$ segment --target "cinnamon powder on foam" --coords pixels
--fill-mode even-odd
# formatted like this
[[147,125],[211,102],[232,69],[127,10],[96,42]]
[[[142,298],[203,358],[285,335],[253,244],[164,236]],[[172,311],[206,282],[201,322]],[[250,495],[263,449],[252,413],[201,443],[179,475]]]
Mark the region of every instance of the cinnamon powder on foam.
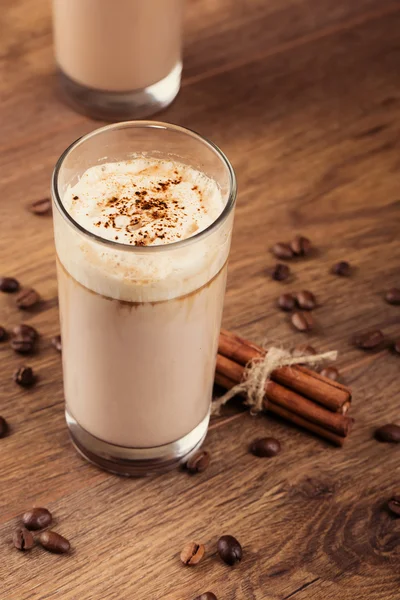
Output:
[[95,166],[88,169],[75,186],[69,188],[64,197],[64,205],[73,218],[88,230],[106,239],[136,246],[142,246],[166,244],[188,238],[209,226],[219,216],[223,208],[221,195],[216,183],[202,173],[188,166],[176,162],[143,158],[134,158],[132,160]]

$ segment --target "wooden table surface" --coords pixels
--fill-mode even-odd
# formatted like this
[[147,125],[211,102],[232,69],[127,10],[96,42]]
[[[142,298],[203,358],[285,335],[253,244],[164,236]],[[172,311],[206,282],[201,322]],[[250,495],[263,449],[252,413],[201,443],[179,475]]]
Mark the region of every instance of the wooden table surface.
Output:
[[[190,127],[213,139],[228,154],[238,175],[239,194],[223,325],[251,339],[292,345],[308,341],[321,350],[338,349],[345,382],[353,387],[355,430],[344,448],[339,450],[281,421],[232,411],[212,423],[206,444],[213,457],[208,471],[193,477],[179,471],[149,479],[116,478],[85,463],[71,447],[64,421],[61,363],[49,340],[58,330],[57,290],[51,218],[33,216],[25,205],[48,194],[52,166],[68,143],[99,125],[71,111],[58,97],[54,72],[49,3],[32,0],[3,0],[1,9],[0,274],[16,276],[24,285],[36,287],[44,301],[29,315],[16,310],[12,295],[0,295],[1,324],[9,327],[24,320],[38,328],[42,335],[37,355],[25,360],[13,353],[6,342],[1,345],[1,384],[0,413],[10,422],[11,435],[1,440],[0,531],[0,593],[2,600],[121,600],[189,600],[210,589],[222,600],[341,600],[366,599],[397,600],[400,596],[400,520],[389,515],[384,504],[399,487],[400,446],[376,443],[372,433],[379,424],[399,420],[400,358],[387,350],[366,354],[350,345],[351,333],[375,326],[389,337],[400,337],[400,308],[383,302],[384,290],[400,284],[400,34],[400,3],[389,0],[187,0],[185,31],[185,64],[182,90],[176,102],[159,118]],[[53,556],[38,548],[24,554],[13,549],[11,535],[21,513],[34,504],[47,506],[56,516],[56,529],[70,539],[74,550],[70,556]],[[309,236],[319,250],[316,257],[294,263],[292,279],[284,283],[272,282],[266,272],[274,262],[269,250],[272,242],[291,239],[296,232]],[[315,313],[319,326],[312,335],[293,332],[286,315],[275,308],[276,298],[284,290],[311,289],[322,304]],[[243,544],[244,559],[231,570],[216,557],[216,540],[224,533],[234,534]],[[259,460],[248,453],[248,441],[258,436],[272,434],[282,442],[282,453],[272,460]],[[178,559],[181,548],[189,539],[206,543],[207,557],[197,568],[185,568]],[[33,365],[41,379],[33,390],[22,390],[12,380],[13,371],[22,363]],[[349,279],[331,276],[328,269],[337,260],[348,260],[355,269]]]

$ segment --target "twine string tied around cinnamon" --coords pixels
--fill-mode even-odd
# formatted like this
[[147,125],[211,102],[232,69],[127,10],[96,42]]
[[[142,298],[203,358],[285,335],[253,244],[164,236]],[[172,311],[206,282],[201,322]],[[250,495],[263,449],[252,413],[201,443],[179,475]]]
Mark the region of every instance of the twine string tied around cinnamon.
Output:
[[280,367],[301,364],[310,364],[315,365],[327,360],[335,361],[338,355],[338,351],[330,351],[316,355],[298,356],[294,357],[288,350],[276,347],[270,347],[263,357],[253,359],[245,367],[242,381],[233,387],[217,400],[213,402],[211,411],[212,415],[219,415],[222,406],[235,396],[242,393],[246,395],[246,404],[250,409],[250,413],[254,415],[259,413],[264,409],[265,397],[265,388],[270,378],[271,373],[276,369]]

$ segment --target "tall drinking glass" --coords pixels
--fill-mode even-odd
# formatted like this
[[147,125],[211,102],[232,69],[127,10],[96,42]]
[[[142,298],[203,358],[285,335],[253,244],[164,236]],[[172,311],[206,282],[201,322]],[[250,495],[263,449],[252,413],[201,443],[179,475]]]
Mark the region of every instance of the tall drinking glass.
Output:
[[[115,124],[96,130],[73,143],[58,160],[53,176],[54,226],[58,276],[66,418],[72,440],[79,452],[90,461],[110,471],[128,475],[140,475],[165,470],[187,459],[201,444],[207,432],[223,303],[236,193],[235,175],[228,160],[214,144],[193,132],[174,125],[154,122],[138,121]],[[106,164],[131,160],[140,157],[147,161],[165,161],[182,169],[190,169],[209,178],[220,196],[222,212],[206,228],[186,239],[157,245],[131,245],[108,239],[87,229],[72,216],[65,202],[66,194],[82,177],[86,170],[96,165],[106,171]]]
[[61,87],[70,104],[76,109],[93,117],[111,121],[146,117],[169,105],[178,93],[180,87],[182,64],[182,22],[183,0],[53,0],[54,45]]

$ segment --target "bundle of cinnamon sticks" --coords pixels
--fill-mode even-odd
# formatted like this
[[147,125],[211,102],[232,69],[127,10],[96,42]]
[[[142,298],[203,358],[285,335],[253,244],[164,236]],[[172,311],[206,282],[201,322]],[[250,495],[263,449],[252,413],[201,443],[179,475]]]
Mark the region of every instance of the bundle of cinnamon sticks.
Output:
[[[264,409],[269,411],[329,441],[338,446],[342,446],[350,433],[354,420],[347,415],[351,401],[351,392],[349,388],[337,382],[324,377],[314,371],[299,365],[292,365],[279,367],[272,372],[270,380],[265,385]],[[265,356],[266,350],[226,330],[222,330],[220,335],[216,371],[215,382],[225,388],[230,389],[243,380],[246,365],[251,361]]]

